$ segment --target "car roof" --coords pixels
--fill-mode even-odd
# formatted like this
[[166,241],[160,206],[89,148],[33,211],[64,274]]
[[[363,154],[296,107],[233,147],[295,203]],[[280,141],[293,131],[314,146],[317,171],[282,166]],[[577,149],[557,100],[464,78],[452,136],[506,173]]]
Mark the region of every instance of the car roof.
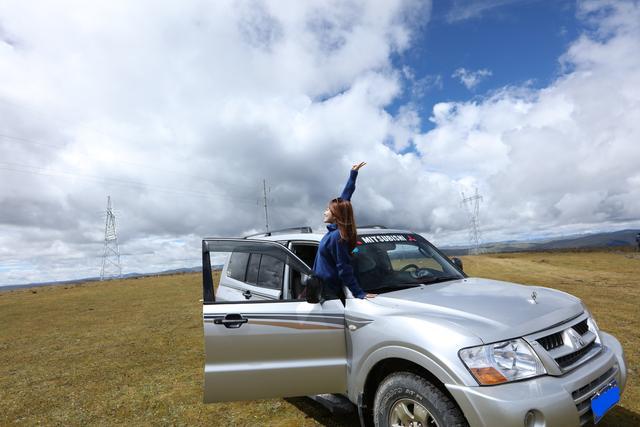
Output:
[[[293,233],[275,234],[270,236],[262,235],[248,237],[247,239],[277,241],[308,241],[319,242],[324,237],[325,233],[312,232],[314,233]],[[357,228],[357,235],[366,235],[395,234],[403,234],[412,233],[411,231],[398,229],[391,229],[375,227],[376,228]]]

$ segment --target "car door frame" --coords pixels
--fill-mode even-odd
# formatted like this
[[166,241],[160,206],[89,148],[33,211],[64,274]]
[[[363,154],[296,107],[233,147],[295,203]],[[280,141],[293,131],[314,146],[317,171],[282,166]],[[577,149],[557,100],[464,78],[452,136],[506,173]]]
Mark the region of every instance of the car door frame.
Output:
[[[291,275],[290,270],[288,265],[285,265],[284,283],[282,297],[283,299],[287,298],[291,299],[292,294],[291,287]],[[309,246],[314,246],[318,248],[320,242],[315,240],[294,239],[287,241],[286,245],[287,249],[292,252],[292,246],[296,244],[303,244]],[[313,266],[306,265],[311,269]],[[303,263],[305,262],[301,260]]]

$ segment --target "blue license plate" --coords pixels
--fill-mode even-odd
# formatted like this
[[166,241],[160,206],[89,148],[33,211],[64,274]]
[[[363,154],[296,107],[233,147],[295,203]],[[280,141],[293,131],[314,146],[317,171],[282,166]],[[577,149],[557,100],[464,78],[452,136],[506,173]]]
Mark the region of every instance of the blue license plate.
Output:
[[591,406],[594,417],[594,423],[599,422],[607,411],[620,401],[620,390],[617,385],[616,381],[612,381],[599,392],[591,398]]

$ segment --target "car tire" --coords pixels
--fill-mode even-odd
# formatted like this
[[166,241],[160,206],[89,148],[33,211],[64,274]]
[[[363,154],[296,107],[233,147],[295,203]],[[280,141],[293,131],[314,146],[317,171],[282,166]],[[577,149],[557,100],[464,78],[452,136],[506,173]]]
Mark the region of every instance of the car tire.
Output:
[[377,389],[374,401],[374,423],[376,427],[410,426],[467,427],[468,425],[464,416],[454,401],[430,382],[418,375],[408,372],[396,372],[385,378]]

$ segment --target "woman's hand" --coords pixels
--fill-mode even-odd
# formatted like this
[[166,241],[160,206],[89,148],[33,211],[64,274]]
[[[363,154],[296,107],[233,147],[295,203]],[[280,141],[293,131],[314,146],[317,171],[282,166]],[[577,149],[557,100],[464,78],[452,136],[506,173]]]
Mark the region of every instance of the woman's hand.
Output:
[[366,162],[361,162],[358,164],[354,164],[351,169],[352,170],[357,171],[362,168],[362,167],[366,165]]
[[376,297],[378,295],[376,294],[367,293],[365,297],[367,299],[371,299]]

